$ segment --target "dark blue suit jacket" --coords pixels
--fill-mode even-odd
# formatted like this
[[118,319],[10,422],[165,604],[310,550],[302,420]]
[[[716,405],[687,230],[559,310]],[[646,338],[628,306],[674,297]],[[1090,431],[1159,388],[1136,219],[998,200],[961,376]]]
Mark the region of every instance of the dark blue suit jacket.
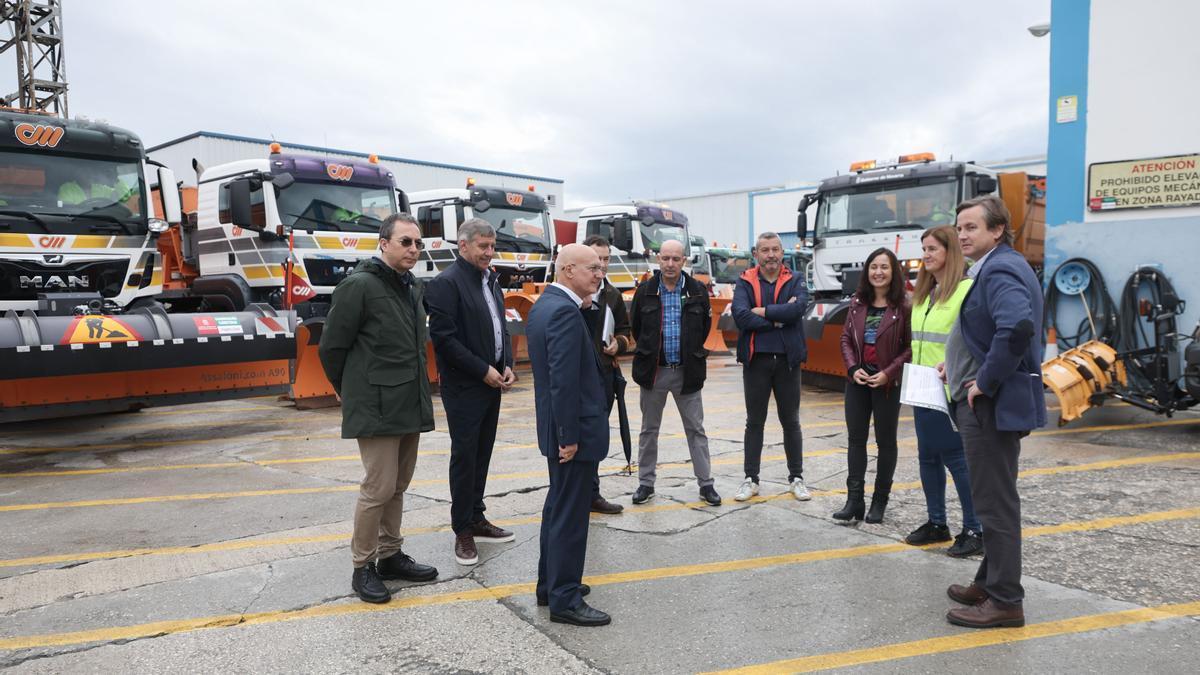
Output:
[[1028,262],[1007,244],[1000,244],[986,259],[964,301],[960,316],[961,329],[967,346],[980,366],[975,382],[984,394],[996,401],[996,428],[1001,431],[1027,431],[1046,425],[1046,411],[1041,374],[1043,319],[1043,298],[1040,284]]
[[[464,258],[457,258],[453,264],[425,285],[425,302],[429,319],[429,335],[434,347],[439,374],[443,384],[488,386],[482,382],[490,366],[494,366],[495,339],[490,314],[484,300],[482,289],[482,273]],[[505,318],[503,294],[494,279],[490,285],[491,299],[499,316],[502,334],[502,362],[510,368],[513,364],[511,341]]]
[[576,459],[598,462],[608,455],[609,447],[608,411],[600,364],[585,321],[576,303],[559,288],[550,285],[532,307],[526,328],[529,354],[534,377],[537,426],[539,449],[545,457],[558,457],[559,446],[578,444]]

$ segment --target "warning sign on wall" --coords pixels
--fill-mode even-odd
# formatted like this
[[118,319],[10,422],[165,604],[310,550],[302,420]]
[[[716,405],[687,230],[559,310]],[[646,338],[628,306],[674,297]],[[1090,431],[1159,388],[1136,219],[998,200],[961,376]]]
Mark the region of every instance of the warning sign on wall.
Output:
[[1184,207],[1200,205],[1200,154],[1194,154],[1129,161],[1096,163],[1089,166],[1088,181],[1088,206],[1090,211],[1161,207]]

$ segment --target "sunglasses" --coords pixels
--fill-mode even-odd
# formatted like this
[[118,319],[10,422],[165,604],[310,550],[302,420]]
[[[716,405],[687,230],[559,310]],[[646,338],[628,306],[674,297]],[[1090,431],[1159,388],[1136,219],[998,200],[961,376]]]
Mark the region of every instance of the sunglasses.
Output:
[[400,238],[390,240],[405,248],[415,245],[418,250],[423,250],[425,246],[423,240],[405,236]]

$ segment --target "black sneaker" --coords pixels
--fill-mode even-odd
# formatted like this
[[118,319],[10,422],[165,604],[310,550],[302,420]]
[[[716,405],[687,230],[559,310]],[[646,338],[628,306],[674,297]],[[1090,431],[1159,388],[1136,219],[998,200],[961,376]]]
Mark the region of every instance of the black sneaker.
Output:
[[641,504],[651,499],[654,495],[654,488],[647,486],[639,486],[632,497],[632,504]]
[[935,524],[930,521],[928,521],[906,536],[905,541],[906,544],[917,546],[948,541],[952,539],[949,529],[945,524]]
[[948,549],[947,554],[952,557],[961,558],[971,556],[983,552],[983,544],[981,534],[973,531],[964,529],[960,534],[955,537],[955,543]]
[[708,485],[701,487],[699,492],[701,499],[711,506],[721,506],[722,500],[720,496],[712,485]]
[[352,588],[359,598],[365,602],[378,604],[390,601],[391,597],[390,593],[378,574],[375,563],[369,563],[363,567],[355,568],[352,577]]

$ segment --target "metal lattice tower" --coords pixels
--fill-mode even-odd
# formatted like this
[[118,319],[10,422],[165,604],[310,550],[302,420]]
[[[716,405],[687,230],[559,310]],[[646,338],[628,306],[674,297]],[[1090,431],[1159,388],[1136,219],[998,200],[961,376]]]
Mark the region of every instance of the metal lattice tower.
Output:
[[9,28],[10,36],[0,47],[0,56],[15,49],[18,90],[3,99],[3,105],[68,117],[67,96],[68,85],[66,80],[62,28],[61,0],[1,0],[0,5],[0,20]]

